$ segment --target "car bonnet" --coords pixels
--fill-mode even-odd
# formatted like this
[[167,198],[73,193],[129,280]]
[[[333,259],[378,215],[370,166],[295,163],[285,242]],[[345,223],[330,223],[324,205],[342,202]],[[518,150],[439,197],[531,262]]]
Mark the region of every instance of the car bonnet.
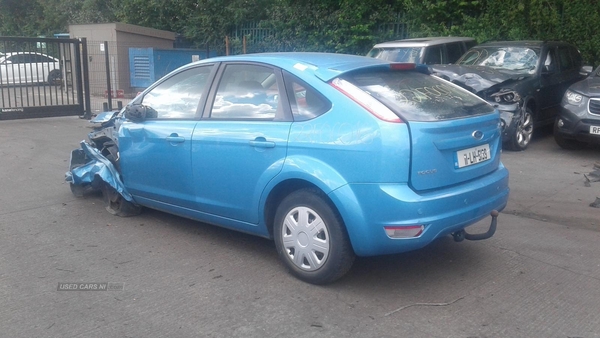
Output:
[[490,67],[461,65],[432,65],[430,66],[434,73],[436,75],[452,82],[460,85],[475,93],[488,89],[499,84],[506,84],[522,80],[531,76],[520,74],[510,74],[496,70]]

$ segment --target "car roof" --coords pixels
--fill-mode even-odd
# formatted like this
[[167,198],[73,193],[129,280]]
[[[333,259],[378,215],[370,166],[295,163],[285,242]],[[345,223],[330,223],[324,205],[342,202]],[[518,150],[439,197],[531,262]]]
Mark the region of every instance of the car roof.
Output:
[[216,57],[198,61],[192,64],[199,64],[217,62],[234,61],[255,62],[266,63],[281,68],[285,69],[295,74],[313,74],[324,81],[328,81],[344,73],[356,70],[370,68],[385,68],[389,69],[390,63],[389,61],[362,56],[342,54],[328,53],[294,52],[284,52],[280,53],[262,53],[231,56]]
[[49,56],[47,55],[42,53],[36,52],[9,52],[2,55],[8,57],[8,56],[19,55],[29,54],[40,55]]
[[541,47],[545,45],[572,45],[568,43],[560,41],[551,41],[529,40],[524,40],[520,41],[494,41],[484,42],[476,47],[484,47],[488,46],[497,47]]
[[379,48],[402,47],[425,47],[433,45],[445,44],[449,43],[465,41],[475,41],[475,38],[465,37],[429,37],[425,38],[417,38],[398,40],[385,42],[377,44],[372,48]]

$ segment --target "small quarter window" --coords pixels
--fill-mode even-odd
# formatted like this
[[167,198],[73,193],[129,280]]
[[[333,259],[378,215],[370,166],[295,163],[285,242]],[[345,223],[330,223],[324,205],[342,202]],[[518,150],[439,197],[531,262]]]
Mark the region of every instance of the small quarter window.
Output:
[[284,77],[285,85],[293,116],[295,121],[305,121],[320,116],[331,109],[331,103],[314,89],[298,78],[284,71]]

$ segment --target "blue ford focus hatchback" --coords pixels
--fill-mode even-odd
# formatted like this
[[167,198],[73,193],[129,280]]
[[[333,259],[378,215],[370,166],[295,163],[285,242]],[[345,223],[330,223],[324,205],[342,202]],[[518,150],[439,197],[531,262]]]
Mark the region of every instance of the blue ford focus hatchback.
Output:
[[[96,126],[88,141],[72,152],[70,169],[66,176],[75,195],[92,188],[102,189],[109,212],[124,216],[136,214],[142,206],[273,239],[281,259],[293,275],[310,283],[321,284],[335,281],[349,270],[355,257],[399,253],[424,247],[437,238],[452,234],[456,240],[489,238],[495,232],[497,212],[505,207],[508,197],[508,172],[501,162],[501,134],[499,112],[478,97],[444,80],[429,75],[428,68],[421,65],[391,63],[383,60],[349,55],[313,53],[275,53],[213,58],[189,64],[174,71],[144,91],[120,112],[102,114],[94,120]],[[492,214],[490,230],[482,234],[469,234],[464,228]]]

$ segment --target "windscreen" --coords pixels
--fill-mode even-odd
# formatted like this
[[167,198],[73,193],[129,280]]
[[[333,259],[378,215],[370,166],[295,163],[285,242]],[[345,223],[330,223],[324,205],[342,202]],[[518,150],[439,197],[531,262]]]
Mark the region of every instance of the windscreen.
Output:
[[456,64],[463,65],[473,65],[490,67],[495,69],[512,71],[527,74],[534,74],[536,70],[540,53],[538,49],[534,49],[523,47],[477,47],[471,49],[456,62]]
[[392,71],[380,70],[376,71],[363,71],[346,74],[342,77],[384,104],[397,113],[404,119],[408,121],[439,121],[492,113],[495,109],[486,102],[475,95],[457,86],[439,78],[414,71]]
[[420,59],[423,47],[401,47],[393,48],[389,48],[374,48],[369,52],[367,56],[371,57],[385,60],[393,62],[420,63]]

